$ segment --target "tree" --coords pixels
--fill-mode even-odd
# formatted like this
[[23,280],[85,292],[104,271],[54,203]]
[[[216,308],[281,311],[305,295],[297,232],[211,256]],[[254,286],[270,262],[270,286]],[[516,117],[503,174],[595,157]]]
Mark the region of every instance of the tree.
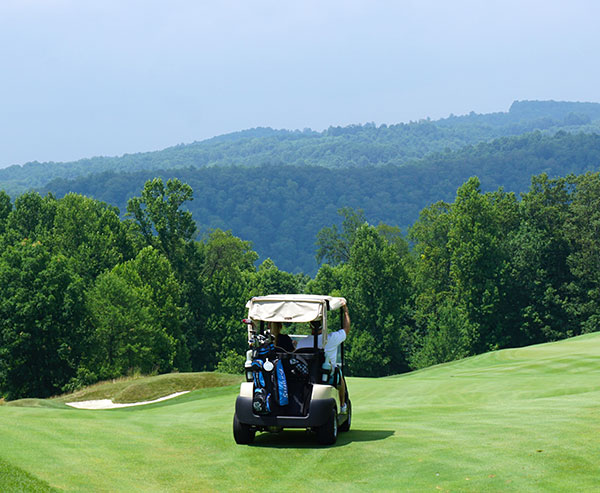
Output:
[[6,222],[6,226],[5,243],[10,244],[25,239],[42,240],[48,233],[52,227],[56,208],[56,199],[50,194],[45,197],[41,197],[37,192],[29,192],[20,196],[15,199],[14,207],[8,215]]
[[577,188],[573,194],[565,224],[565,233],[571,249],[567,260],[573,279],[568,288],[570,299],[568,310],[574,321],[575,331],[566,335],[577,335],[580,331],[584,333],[598,330],[600,323],[600,173],[589,173],[577,177],[574,181]]
[[317,239],[316,243],[317,247],[316,259],[318,264],[326,260],[332,265],[348,262],[350,258],[351,249],[355,239],[356,232],[361,225],[366,224],[365,213],[361,210],[356,211],[349,207],[345,207],[338,210],[338,215],[343,217],[341,233],[335,224],[330,227],[323,227],[317,234]]
[[250,274],[249,283],[250,288],[249,297],[271,294],[294,294],[300,292],[299,279],[292,274],[279,270],[271,259],[266,259],[259,267],[256,273]]
[[340,265],[333,267],[328,264],[322,264],[314,279],[310,280],[306,285],[306,292],[312,294],[338,296],[342,296],[342,281],[344,273],[344,266]]
[[409,232],[409,237],[414,243],[413,251],[417,259],[414,272],[414,281],[418,294],[429,292],[449,293],[451,285],[450,271],[451,259],[451,253],[448,247],[448,238],[451,225],[450,204],[443,202],[437,202],[421,211],[419,219],[412,227]]
[[513,194],[507,194],[501,191],[485,195],[481,193],[478,178],[470,178],[457,192],[457,198],[451,209],[451,226],[448,233],[448,248],[451,252],[450,265],[450,273],[453,297],[457,305],[466,311],[469,321],[476,327],[475,338],[471,343],[471,349],[477,353],[510,345],[513,312],[512,297],[515,293],[506,282],[509,257],[505,239],[509,237],[518,224],[517,202]]
[[440,297],[438,303],[430,305],[428,311],[422,311],[426,320],[420,320],[420,325],[426,329],[421,331],[421,337],[416,342],[410,355],[410,363],[412,368],[422,368],[433,365],[448,362],[468,356],[470,349],[469,345],[472,339],[472,326],[465,312],[454,304],[452,300],[446,297]]
[[83,324],[83,284],[80,277],[73,271],[70,260],[61,255],[52,255],[43,243],[38,241],[25,240],[6,249],[0,258],[0,390],[9,399],[25,397],[48,397],[61,391],[75,373],[81,357],[82,343],[86,336]]
[[72,257],[78,272],[87,282],[91,282],[101,273],[112,268],[116,265],[133,257],[133,246],[125,228],[119,218],[117,209],[90,198],[75,194],[69,194],[57,201],[51,236],[51,242],[53,250],[67,256]]
[[[348,358],[350,372],[355,375],[365,375],[376,376],[401,372],[408,370],[408,340],[407,327],[409,323],[408,306],[410,283],[405,264],[407,259],[400,254],[405,248],[399,249],[397,244],[390,243],[379,232],[377,228],[365,224],[356,230],[350,254],[349,262],[345,264],[342,285],[342,293],[348,298],[352,313],[352,330],[350,334]],[[367,362],[370,358],[362,347],[367,340],[371,342],[367,350],[378,356],[378,363],[376,368]]]
[[87,295],[87,306],[94,331],[92,339],[92,356],[87,366],[90,371],[97,371],[97,378],[110,378],[137,370],[143,373],[159,372],[163,373],[174,369],[189,370],[189,355],[183,334],[183,325],[185,321],[185,311],[181,304],[181,289],[166,258],[151,247],[146,247],[132,260],[118,265],[110,271],[99,276],[94,286]]
[[140,197],[134,197],[129,200],[127,206],[127,214],[133,217],[146,245],[150,245],[159,249],[171,262],[177,272],[181,272],[185,267],[181,254],[182,243],[190,242],[196,234],[196,226],[191,213],[180,209],[185,202],[193,200],[193,192],[190,186],[177,179],[169,179],[165,186],[161,178],[154,178],[152,181],[147,181]]
[[197,275],[202,291],[202,299],[196,299],[196,303],[191,306],[194,320],[189,326],[187,337],[191,347],[192,365],[195,370],[212,370],[230,348],[241,353],[245,347],[245,329],[240,321],[243,315],[243,308],[249,296],[252,279],[256,271],[254,264],[258,256],[251,248],[251,244],[236,237],[229,231],[213,230],[199,246],[203,262]]
[[165,256],[152,247],[146,247],[139,252],[136,258],[115,268],[115,272],[127,280],[131,285],[148,290],[151,303],[148,308],[154,320],[175,342],[176,346],[172,364],[169,370],[189,371],[191,369],[189,351],[184,333],[184,328],[189,322],[189,313],[186,305],[182,286],[177,279],[169,262]]
[[10,197],[3,189],[0,193],[0,235],[4,234],[6,230],[7,223],[8,217],[12,209],[12,205]]
[[565,231],[565,224],[571,200],[572,186],[569,179],[563,178],[552,180],[543,174],[532,178],[530,192],[523,194],[519,209],[520,223],[518,229],[511,234],[508,243],[510,254],[510,282],[518,296],[514,301],[513,310],[519,312],[519,330],[512,341],[513,345],[521,346],[559,339],[573,333],[574,325],[566,309],[568,296],[568,286],[573,278],[568,265],[568,258],[571,251]]

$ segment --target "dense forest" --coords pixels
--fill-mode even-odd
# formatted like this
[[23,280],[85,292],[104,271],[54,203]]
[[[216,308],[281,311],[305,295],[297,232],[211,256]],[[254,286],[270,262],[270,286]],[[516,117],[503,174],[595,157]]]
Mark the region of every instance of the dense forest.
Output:
[[244,304],[253,295],[280,292],[343,295],[348,299],[353,327],[345,348],[349,375],[379,376],[393,374],[495,349],[549,341],[596,330],[600,319],[600,217],[600,105],[591,103],[535,102],[515,102],[507,113],[474,114],[395,125],[332,127],[322,132],[255,129],[155,152],[66,163],[32,163],[0,170],[0,271],[0,398],[43,397],[134,372],[149,373],[196,370],[239,371],[245,347]]
[[483,191],[490,191],[502,186],[508,191],[522,192],[527,190],[531,176],[544,172],[553,178],[571,173],[579,174],[600,169],[600,135],[562,132],[552,135],[536,132],[514,137],[506,137],[452,151],[442,152],[403,166],[373,166],[346,168],[331,168],[311,166],[212,167],[208,168],[120,173],[111,172],[73,180],[55,180],[39,191],[61,197],[69,192],[76,192],[117,206],[124,212],[127,200],[135,195],[147,180],[155,177],[180,179],[194,188],[194,200],[187,205],[204,235],[210,228],[232,230],[233,234],[251,242],[262,259],[270,258],[284,271],[314,275],[317,269],[315,259],[315,236],[321,228],[340,221],[336,211],[343,207],[362,208],[371,224],[381,222],[398,226],[406,231],[418,217],[420,209],[439,200],[451,200],[457,188],[471,176],[478,175]]
[[346,207],[338,211],[343,222],[322,228],[315,237],[320,268],[314,278],[279,270],[269,259],[256,266],[257,255],[248,242],[218,229],[196,242],[194,217],[183,206],[193,198],[192,187],[176,179],[151,179],[127,204],[128,218],[122,219],[115,208],[83,195],[69,194],[61,198],[29,192],[14,199],[0,192],[0,394],[6,398],[43,397],[136,371],[144,373],[195,370],[241,371],[246,331],[241,321],[245,301],[253,295],[276,292],[342,294],[348,299],[353,327],[347,342],[347,374],[373,376],[393,374],[490,350],[555,340],[596,330],[600,316],[600,173],[550,179],[545,173],[533,178],[529,190],[520,197],[500,189],[483,193],[478,178],[470,178],[458,188],[453,201],[435,203],[423,209],[406,239],[394,225],[370,225],[361,211]]

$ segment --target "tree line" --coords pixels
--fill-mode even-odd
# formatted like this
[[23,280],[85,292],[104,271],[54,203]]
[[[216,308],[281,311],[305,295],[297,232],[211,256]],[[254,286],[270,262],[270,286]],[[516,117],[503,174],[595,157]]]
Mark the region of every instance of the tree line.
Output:
[[275,293],[312,293],[342,295],[348,299],[353,327],[346,345],[348,374],[366,376],[390,375],[495,349],[550,341],[596,330],[600,316],[600,235],[600,174],[589,174],[552,179],[543,174],[533,178],[529,191],[520,197],[501,189],[483,193],[478,178],[472,178],[458,188],[454,202],[438,202],[423,209],[406,238],[397,227],[382,223],[370,225],[361,209],[341,208],[342,222],[321,229],[316,236],[319,269],[314,278],[281,270],[269,259],[256,266],[258,256],[250,243],[218,228],[196,241],[196,225],[185,205],[193,199],[191,187],[179,180],[148,180],[139,195],[128,200],[126,218],[120,218],[117,208],[73,192],[61,198],[30,192],[11,200],[7,193],[0,193],[0,394],[8,398],[45,397],[137,371],[147,373],[208,370],[235,371],[243,364],[246,332],[241,322],[245,303],[252,295]]

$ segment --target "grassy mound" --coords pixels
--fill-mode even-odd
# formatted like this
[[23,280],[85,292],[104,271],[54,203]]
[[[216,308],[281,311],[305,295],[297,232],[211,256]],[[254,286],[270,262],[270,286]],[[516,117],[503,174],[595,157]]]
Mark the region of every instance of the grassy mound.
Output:
[[19,468],[57,488],[69,491],[96,490],[125,491],[241,491],[255,486],[272,491],[434,491],[592,491],[597,490],[600,419],[600,334],[596,333],[556,343],[490,353],[404,375],[378,379],[356,378],[347,379],[355,413],[351,431],[340,435],[336,447],[318,447],[314,435],[300,430],[258,435],[253,446],[237,446],[232,439],[232,420],[238,386],[203,388],[177,398],[152,405],[105,411],[86,411],[56,408],[0,406],[0,455]]
[[4,402],[2,405],[10,406],[15,407],[25,407],[48,408],[65,408],[66,406],[60,402],[58,402],[48,399],[26,398],[13,401]]
[[201,372],[197,373],[174,373],[148,377],[125,378],[96,384],[71,394],[61,396],[53,400],[60,402],[75,402],[100,399],[111,399],[116,403],[129,403],[152,400],[178,392],[225,386],[238,385],[242,380],[242,376],[224,374],[212,372]]

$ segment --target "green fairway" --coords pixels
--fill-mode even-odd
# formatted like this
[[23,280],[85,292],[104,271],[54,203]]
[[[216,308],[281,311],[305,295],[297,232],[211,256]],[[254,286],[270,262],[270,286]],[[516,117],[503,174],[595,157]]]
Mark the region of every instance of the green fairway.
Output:
[[78,491],[408,491],[595,491],[600,485],[600,444],[600,332],[556,343],[495,352],[399,376],[376,379],[348,378],[354,411],[352,431],[340,435],[336,447],[319,447],[311,434],[293,429],[277,435],[259,434],[252,446],[235,445],[232,435],[232,416],[238,386],[199,389],[169,401],[145,406],[101,411],[75,410],[53,400],[50,406],[0,406],[0,474],[12,478],[8,490],[45,491],[48,485],[59,490]]

